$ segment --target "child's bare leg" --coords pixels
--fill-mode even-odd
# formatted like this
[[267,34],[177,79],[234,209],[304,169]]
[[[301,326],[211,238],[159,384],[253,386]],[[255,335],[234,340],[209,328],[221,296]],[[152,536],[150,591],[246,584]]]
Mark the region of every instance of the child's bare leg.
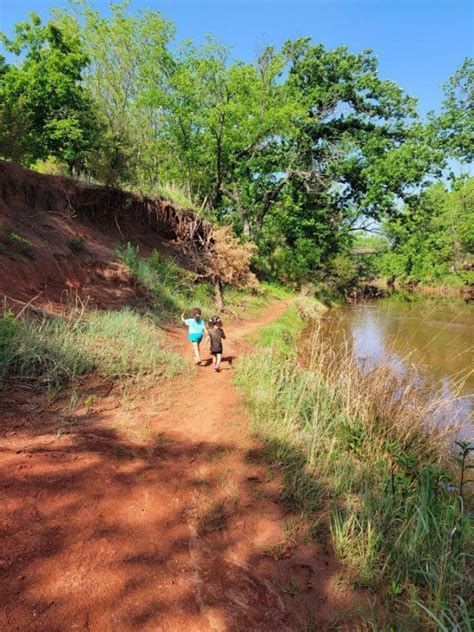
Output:
[[221,361],[222,357],[222,355],[223,354],[219,353],[215,355],[216,361],[216,369],[219,370],[220,368]]
[[197,363],[201,362],[200,352],[199,343],[197,342],[192,342],[195,358],[195,363]]

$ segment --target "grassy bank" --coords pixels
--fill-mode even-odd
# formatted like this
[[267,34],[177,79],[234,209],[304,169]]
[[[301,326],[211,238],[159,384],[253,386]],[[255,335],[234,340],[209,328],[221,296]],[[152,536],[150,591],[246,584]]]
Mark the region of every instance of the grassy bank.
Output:
[[136,313],[128,309],[113,312],[85,311],[73,311],[66,317],[47,317],[40,319],[27,318],[19,321],[6,311],[0,319],[0,384],[9,375],[24,381],[33,381],[49,389],[56,389],[66,385],[75,383],[86,374],[94,372],[104,377],[125,381],[144,382],[175,374],[185,366],[178,354],[166,348],[163,332],[158,328],[151,318]]
[[[440,281],[436,283],[432,283],[423,282],[410,285],[411,284],[397,281],[395,284],[395,292],[415,296],[417,295],[431,297],[446,297],[471,298],[474,294],[474,275],[472,280],[466,283],[462,282],[457,279],[453,280],[449,279]],[[374,286],[384,291],[389,290],[386,279],[381,278],[370,281]]]
[[[196,283],[193,274],[180,267],[173,261],[164,258],[156,251],[146,258],[140,256],[137,248],[129,244],[117,253],[139,282],[147,288],[150,300],[139,312],[128,308],[117,311],[103,311],[91,309],[74,309],[66,315],[16,318],[8,311],[0,313],[0,386],[7,376],[32,383],[49,390],[56,390],[68,385],[75,385],[86,375],[92,373],[124,383],[144,386],[158,379],[171,376],[185,369],[186,365],[179,354],[169,348],[161,324],[171,322],[178,322],[180,314],[196,306],[201,307],[205,319],[215,312],[213,291],[209,283]],[[238,290],[232,287],[226,288],[227,319],[237,316],[255,316],[271,299],[284,297],[289,293],[278,286],[262,285],[259,291]]]
[[349,348],[331,349],[326,346],[316,327],[305,347],[304,362],[298,363],[296,341],[302,328],[301,317],[295,307],[290,309],[282,318],[262,333],[260,341],[264,348],[239,362],[237,381],[247,396],[257,432],[267,444],[269,459],[281,465],[287,500],[305,517],[312,535],[329,539],[335,552],[345,564],[347,578],[355,585],[363,587],[377,595],[375,609],[360,616],[365,630],[470,630],[468,600],[472,592],[468,577],[469,552],[472,548],[472,529],[455,488],[454,463],[448,463],[445,437],[426,432],[421,422],[444,403],[440,399],[427,401],[413,377],[399,378],[386,368],[364,375],[357,369]]

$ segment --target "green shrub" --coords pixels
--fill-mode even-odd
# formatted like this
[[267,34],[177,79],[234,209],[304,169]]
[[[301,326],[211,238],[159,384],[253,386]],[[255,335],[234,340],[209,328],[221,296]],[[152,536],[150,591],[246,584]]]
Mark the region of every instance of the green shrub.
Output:
[[40,159],[36,161],[31,168],[41,174],[67,176],[71,174],[66,163],[63,162],[54,156],[50,156],[45,159]]

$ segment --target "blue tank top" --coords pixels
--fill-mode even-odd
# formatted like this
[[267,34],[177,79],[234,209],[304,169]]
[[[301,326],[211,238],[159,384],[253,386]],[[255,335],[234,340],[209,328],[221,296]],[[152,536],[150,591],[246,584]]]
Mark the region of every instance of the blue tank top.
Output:
[[189,335],[197,334],[195,335],[203,335],[204,331],[205,324],[203,319],[197,320],[193,318],[185,319],[185,323],[188,328]]

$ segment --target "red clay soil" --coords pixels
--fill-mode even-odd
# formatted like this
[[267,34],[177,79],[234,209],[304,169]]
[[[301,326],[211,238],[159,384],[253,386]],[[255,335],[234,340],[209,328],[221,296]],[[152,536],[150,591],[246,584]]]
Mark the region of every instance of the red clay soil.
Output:
[[[243,338],[278,316],[286,307],[285,301],[271,305],[258,321],[240,321],[228,328],[223,372],[215,374],[209,366],[197,368],[192,377],[158,385],[132,406],[104,386],[72,413],[28,390],[3,396],[0,450],[0,631],[5,632],[122,631],[185,632],[225,631],[348,630],[353,628],[333,618],[361,602],[345,585],[342,569],[321,543],[298,544],[295,535],[299,520],[283,502],[279,469],[265,461],[263,447],[249,434],[249,422],[241,396],[232,383],[234,362],[249,347]],[[191,352],[182,329],[168,331],[172,343],[191,361]]]
[[206,231],[207,223],[187,210],[176,209],[166,200],[142,197],[119,189],[102,187],[65,177],[42,175],[15,164],[0,160],[0,297],[10,308],[18,310],[35,297],[34,306],[53,311],[79,300],[88,300],[90,306],[115,308],[146,302],[146,293],[117,259],[115,252],[117,245],[130,242],[139,247],[142,254],[157,248],[162,254],[178,259],[182,267],[187,267],[187,258],[179,244],[173,231],[177,224],[191,223],[197,236]]

